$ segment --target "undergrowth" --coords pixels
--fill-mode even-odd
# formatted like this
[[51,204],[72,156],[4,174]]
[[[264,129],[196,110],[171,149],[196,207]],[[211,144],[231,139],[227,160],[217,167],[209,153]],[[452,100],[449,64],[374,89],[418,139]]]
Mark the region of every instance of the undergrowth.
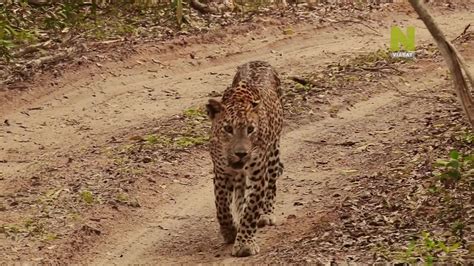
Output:
[[167,1],[128,1],[124,0],[114,1],[110,4],[98,5],[96,0],[92,2],[73,0],[57,1],[49,3],[36,5],[30,4],[26,1],[14,1],[0,4],[0,58],[11,60],[14,55],[15,48],[49,40],[61,43],[71,39],[70,37],[81,35],[88,38],[100,40],[133,35],[141,31],[147,31],[146,25],[152,28],[162,26],[168,21],[165,25],[179,27],[183,21],[183,5],[181,0]]

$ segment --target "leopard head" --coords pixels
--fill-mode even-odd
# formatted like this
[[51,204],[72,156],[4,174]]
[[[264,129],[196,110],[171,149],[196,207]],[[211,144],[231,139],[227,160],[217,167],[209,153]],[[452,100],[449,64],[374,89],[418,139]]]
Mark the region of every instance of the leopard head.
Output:
[[212,137],[216,139],[220,142],[220,153],[227,159],[228,165],[234,169],[242,169],[252,157],[254,152],[257,148],[258,144],[260,128],[259,111],[259,101],[240,98],[233,101],[220,102],[211,98],[206,106],[208,115],[212,122]]

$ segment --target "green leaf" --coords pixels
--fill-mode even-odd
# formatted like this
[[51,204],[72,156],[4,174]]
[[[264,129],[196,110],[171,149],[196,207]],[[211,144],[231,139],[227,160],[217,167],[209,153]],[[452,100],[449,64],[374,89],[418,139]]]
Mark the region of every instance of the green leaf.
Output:
[[452,150],[449,155],[450,157],[451,158],[455,160],[458,160],[459,158],[459,152],[455,150]]
[[429,232],[424,231],[420,234],[422,234],[423,239],[425,239],[429,238],[430,235]]
[[449,252],[448,253],[456,250],[460,247],[460,243],[454,243],[454,244],[448,247]]
[[407,250],[406,251],[406,255],[410,256],[412,255],[414,250],[415,250],[416,244],[416,242],[412,240],[408,246]]
[[448,167],[452,167],[453,168],[458,169],[460,164],[459,161],[454,159],[455,160],[451,160],[447,165]]
[[6,24],[5,26],[4,24],[4,28],[5,32],[9,34],[11,36],[9,37],[13,39],[16,34],[16,32],[10,25]]
[[438,242],[438,247],[446,253],[449,253],[449,248],[443,243],[445,242],[439,241]]
[[439,191],[438,187],[437,187],[433,185],[429,187],[428,190],[430,193],[434,194],[439,192]]
[[460,180],[461,178],[461,172],[460,174],[459,170],[453,169],[445,173],[448,175],[448,176],[456,180]]
[[431,255],[427,255],[426,259],[425,257],[426,265],[432,266],[434,261],[434,257]]

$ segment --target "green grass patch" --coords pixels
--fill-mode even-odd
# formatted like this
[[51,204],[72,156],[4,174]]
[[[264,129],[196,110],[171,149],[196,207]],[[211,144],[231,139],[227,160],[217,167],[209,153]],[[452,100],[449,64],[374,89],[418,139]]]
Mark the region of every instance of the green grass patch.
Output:
[[209,137],[207,136],[183,136],[176,138],[175,141],[176,146],[180,148],[186,148],[207,143],[209,141]]
[[93,193],[90,191],[85,190],[80,192],[80,196],[83,201],[88,204],[91,204],[95,202],[95,199]]
[[448,159],[438,159],[435,164],[435,175],[445,186],[450,187],[454,186],[456,183],[462,179],[472,179],[474,176],[474,154],[470,154],[466,155],[459,152],[453,149],[449,154]]
[[190,109],[186,109],[183,113],[186,118],[195,119],[207,119],[207,115],[205,111],[203,109],[199,108],[188,108]]
[[437,262],[444,261],[449,261],[451,255],[460,247],[460,243],[456,242],[457,243],[448,244],[444,241],[437,238],[428,232],[422,232],[421,237],[417,237],[408,244],[404,251],[398,253],[398,259],[406,263],[413,264],[418,263],[422,261],[427,265],[432,265]]

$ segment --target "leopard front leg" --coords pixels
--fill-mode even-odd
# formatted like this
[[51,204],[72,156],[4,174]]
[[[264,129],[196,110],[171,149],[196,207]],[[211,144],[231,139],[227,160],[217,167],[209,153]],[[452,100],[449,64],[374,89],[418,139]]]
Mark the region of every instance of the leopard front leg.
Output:
[[278,178],[282,175],[284,167],[280,160],[279,143],[277,142],[273,147],[272,151],[269,152],[269,158],[266,178],[268,179],[268,184],[265,191],[265,199],[263,205],[263,213],[259,221],[258,226],[263,227],[267,225],[275,225],[276,220],[274,213],[274,209],[276,194],[276,183]]
[[241,210],[239,214],[239,226],[236,238],[232,252],[232,256],[243,257],[250,256],[259,253],[259,248],[255,238],[256,237],[257,225],[261,215],[265,193],[266,180],[264,174],[266,170],[264,165],[262,163],[263,169],[256,168],[248,170],[248,175],[246,178],[246,182],[245,193],[239,194],[240,195],[244,194],[244,199],[240,198],[236,199],[238,205]]
[[231,209],[232,193],[233,187],[231,182],[229,182],[229,178],[233,178],[229,175],[219,173],[215,173],[214,183],[215,205],[216,205],[217,217],[220,227],[220,231],[224,239],[225,243],[229,244],[234,243],[237,232],[236,228],[234,224]]

